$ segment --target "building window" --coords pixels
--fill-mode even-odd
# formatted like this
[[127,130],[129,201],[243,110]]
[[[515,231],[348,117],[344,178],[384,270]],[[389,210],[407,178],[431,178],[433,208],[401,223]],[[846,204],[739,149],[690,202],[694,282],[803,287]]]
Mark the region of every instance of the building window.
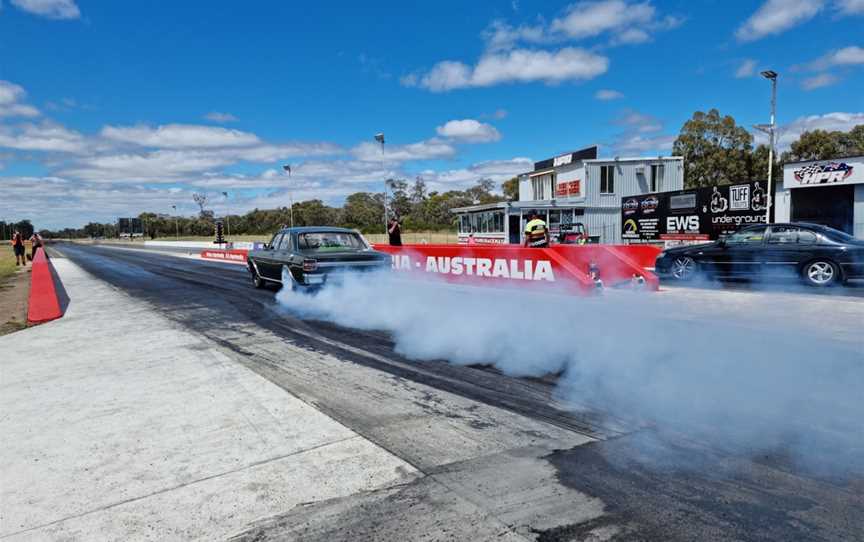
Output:
[[661,190],[662,182],[664,174],[664,165],[651,165],[651,171],[650,192],[658,192]]
[[614,183],[615,165],[600,166],[600,194],[614,194]]
[[534,200],[548,200],[552,199],[552,188],[554,179],[552,174],[545,174],[543,175],[539,175],[531,179]]

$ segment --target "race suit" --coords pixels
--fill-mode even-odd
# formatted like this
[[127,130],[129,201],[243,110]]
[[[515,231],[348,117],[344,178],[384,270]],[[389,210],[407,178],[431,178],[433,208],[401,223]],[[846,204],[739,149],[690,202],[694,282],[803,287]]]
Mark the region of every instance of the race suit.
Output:
[[526,245],[529,247],[537,247],[541,248],[549,246],[548,245],[547,227],[545,221],[538,219],[533,219],[526,224],[525,229]]

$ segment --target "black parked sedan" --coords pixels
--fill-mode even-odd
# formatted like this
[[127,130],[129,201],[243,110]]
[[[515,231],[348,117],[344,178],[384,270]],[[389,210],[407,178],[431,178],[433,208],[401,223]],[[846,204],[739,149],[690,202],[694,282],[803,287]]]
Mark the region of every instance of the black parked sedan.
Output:
[[826,226],[807,223],[793,223],[752,226],[744,228],[725,238],[713,243],[678,247],[663,251],[657,258],[655,266],[657,274],[680,280],[689,280],[699,274],[716,277],[773,278],[798,276],[810,285],[824,287],[849,279],[864,278],[864,242],[845,233]]
[[350,229],[329,227],[297,227],[281,229],[263,249],[250,251],[247,258],[247,265],[255,287],[262,288],[267,282],[281,284],[288,279],[291,288],[316,288],[323,285],[339,273],[349,271],[364,271],[388,268],[391,264],[390,255],[373,250],[360,233]]

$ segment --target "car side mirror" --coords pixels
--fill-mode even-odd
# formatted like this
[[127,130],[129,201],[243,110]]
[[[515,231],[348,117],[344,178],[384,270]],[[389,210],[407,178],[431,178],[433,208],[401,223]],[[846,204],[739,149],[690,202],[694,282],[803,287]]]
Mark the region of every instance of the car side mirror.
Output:
[[722,247],[726,247],[727,245],[727,240],[726,236],[720,236],[718,239],[718,246]]
[[263,249],[265,250],[269,250],[272,249],[272,245],[271,247],[270,243],[266,243],[263,245]]

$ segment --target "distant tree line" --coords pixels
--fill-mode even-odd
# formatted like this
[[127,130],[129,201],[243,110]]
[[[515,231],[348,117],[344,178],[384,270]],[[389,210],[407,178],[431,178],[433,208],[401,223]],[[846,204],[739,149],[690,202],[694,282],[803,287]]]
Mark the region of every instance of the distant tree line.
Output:
[[[737,125],[733,117],[721,115],[717,109],[706,112],[698,111],[683,125],[679,135],[673,145],[673,154],[684,158],[684,180],[686,188],[732,184],[746,180],[764,180],[768,178],[769,147],[763,144],[753,147],[754,139],[750,132]],[[817,130],[805,132],[780,156],[774,155],[772,179],[776,181],[782,178],[782,163],[809,160],[827,160],[847,156],[864,155],[864,125],[858,125],[848,132]]]
[[25,238],[29,238],[34,233],[34,227],[29,220],[25,219],[17,222],[8,222],[0,220],[0,240],[10,240],[15,231],[19,231]]
[[[768,178],[768,146],[763,144],[754,147],[754,137],[730,116],[723,116],[715,108],[707,112],[697,111],[682,127],[673,145],[673,154],[684,157],[684,174],[685,188],[730,184],[748,180],[763,180]],[[455,230],[455,216],[450,212],[453,208],[506,200],[518,200],[518,178],[514,177],[501,184],[503,196],[494,194],[495,183],[489,179],[482,179],[474,186],[464,191],[428,192],[424,181],[420,177],[412,183],[402,179],[388,179],[388,211],[398,215],[406,231]],[[383,231],[384,198],[382,193],[358,192],[348,196],[342,207],[332,207],[317,199],[294,203],[293,211],[295,225],[329,225],[355,228],[367,233]],[[792,161],[825,160],[854,155],[864,155],[864,125],[858,125],[848,132],[817,130],[804,132],[781,156],[775,156],[772,176],[775,181],[782,178],[782,163]],[[201,212],[196,216],[184,217],[146,212],[139,214],[144,224],[145,235],[152,237],[191,236],[208,236],[214,233],[214,213],[197,200]],[[287,207],[272,209],[255,209],[245,214],[222,217],[231,234],[268,235],[290,220],[291,210]],[[41,232],[45,237],[118,237],[117,224],[89,223],[83,227]],[[26,220],[13,224],[28,236],[33,232],[30,222]]]
[[[401,179],[387,180],[388,193],[387,200],[388,213],[398,215],[405,231],[428,231],[453,230],[456,224],[452,208],[502,201],[506,198],[492,192],[497,185],[490,179],[482,179],[465,191],[428,192],[422,177],[411,183]],[[295,226],[320,225],[340,226],[358,229],[366,233],[384,232],[384,197],[382,193],[358,192],[348,196],[342,207],[329,206],[319,199],[296,202],[293,206],[293,222]],[[203,207],[197,216],[187,217],[145,212],[140,214],[146,236],[153,238],[179,236],[208,236],[214,234],[214,212]],[[281,207],[274,209],[255,209],[244,214],[219,217],[231,235],[269,235],[280,227],[291,223],[291,208]],[[80,228],[68,228],[56,231],[43,230],[43,235],[50,238],[84,238],[95,237],[114,238],[119,236],[116,223],[99,223],[91,222]]]

